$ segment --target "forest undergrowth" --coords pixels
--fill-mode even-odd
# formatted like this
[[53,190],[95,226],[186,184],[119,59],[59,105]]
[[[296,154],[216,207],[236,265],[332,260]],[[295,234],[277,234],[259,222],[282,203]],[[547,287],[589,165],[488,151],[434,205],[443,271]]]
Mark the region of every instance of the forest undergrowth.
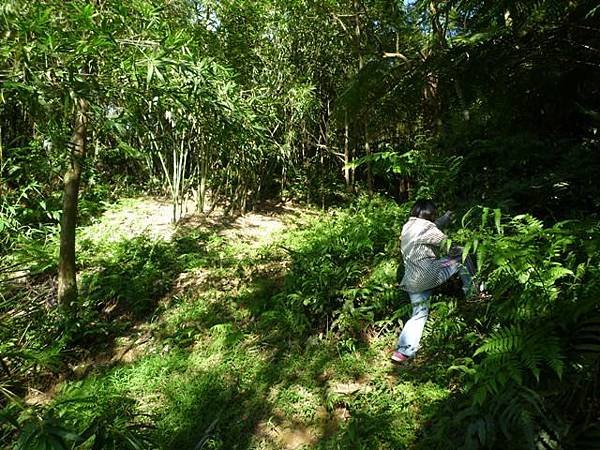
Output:
[[[584,450],[600,448],[600,225],[600,86],[600,7],[597,0],[413,0],[308,0],[147,0],[0,1],[0,447],[11,449],[203,449],[258,448]],[[397,370],[387,360],[411,307],[397,283],[401,268],[398,238],[414,201],[429,198],[456,213],[447,235],[477,262],[478,280],[488,286],[486,298],[464,299],[452,283],[432,297],[431,313],[419,357]]]
[[[2,344],[4,376],[1,389],[12,401],[4,404],[1,419],[3,445],[19,448],[333,448],[497,448],[519,448],[544,441],[550,446],[592,441],[595,432],[593,375],[583,370],[596,363],[594,287],[582,281],[597,279],[597,229],[578,222],[581,241],[573,236],[573,224],[564,223],[548,228],[531,216],[502,217],[499,210],[469,210],[454,237],[476,253],[494,298],[488,301],[468,301],[449,291],[434,298],[422,350],[412,363],[399,369],[388,362],[397,334],[410,309],[405,295],[397,289],[398,231],[407,214],[407,208],[385,199],[364,197],[349,206],[324,212],[298,208],[275,208],[250,220],[189,218],[161,238],[144,230],[143,217],[130,216],[131,211],[147,211],[142,200],[124,200],[97,222],[80,230],[81,308],[69,319],[49,313],[32,294],[48,285],[41,273],[35,289],[24,290],[22,279],[4,286]],[[582,390],[579,397],[569,396],[565,386],[576,381]],[[37,252],[53,260],[52,240]],[[505,432],[511,435],[510,447],[500,443]],[[20,336],[8,337],[14,329],[24,330]],[[550,434],[562,424],[564,435]],[[27,308],[14,303],[28,298]]]
[[[81,230],[82,286],[85,313],[65,330],[62,323],[46,324],[57,340],[49,344],[34,326],[20,342],[13,342],[13,350],[21,352],[20,358],[24,385],[4,385],[24,399],[3,410],[5,445],[14,437],[9,424],[19,424],[17,448],[35,448],[64,442],[65,448],[149,448],[331,448],[364,446],[394,448],[408,446],[435,412],[436,404],[450,395],[442,360],[425,365],[426,355],[400,375],[387,360],[398,323],[393,317],[381,324],[364,325],[364,335],[339,339],[337,333],[352,316],[335,318],[328,310],[329,329],[314,325],[291,299],[298,295],[293,289],[299,278],[290,279],[299,260],[317,252],[325,258],[332,258],[314,238],[340,220],[335,216],[299,209],[276,211],[260,218],[257,229],[236,220],[202,226],[192,218],[164,240],[146,233],[137,234],[125,225],[144,219],[126,216],[144,203],[132,199],[104,215],[109,218]],[[379,254],[377,274],[371,274],[367,265],[374,255],[365,254],[361,261],[354,261],[350,280],[370,279],[376,292],[385,296],[389,310],[397,310],[394,258]],[[366,251],[370,244],[368,221],[379,218],[366,215],[360,233],[366,233],[353,251]],[[285,232],[257,234],[275,220]],[[378,245],[391,240],[387,228],[380,233]],[[337,275],[323,272],[322,287]],[[398,215],[392,208],[385,219]],[[35,355],[46,355],[47,360],[35,359]]]

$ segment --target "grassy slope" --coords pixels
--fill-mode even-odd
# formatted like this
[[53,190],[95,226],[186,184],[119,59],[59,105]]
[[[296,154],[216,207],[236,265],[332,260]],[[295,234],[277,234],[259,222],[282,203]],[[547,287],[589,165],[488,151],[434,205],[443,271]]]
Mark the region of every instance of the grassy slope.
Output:
[[[396,338],[396,327],[389,326],[350,346],[319,329],[297,323],[302,319],[272,299],[286,285],[291,261],[287,248],[298,235],[291,230],[299,225],[309,229],[326,217],[297,211],[280,215],[287,231],[264,237],[258,242],[250,236],[222,231],[235,229],[235,223],[215,223],[210,226],[181,226],[170,241],[119,235],[118,227],[100,222],[82,232],[83,290],[86,300],[102,305],[105,319],[88,333],[95,352],[104,347],[100,354],[91,354],[81,370],[81,380],[63,383],[58,399],[89,397],[94,399],[93,409],[82,403],[77,412],[79,419],[105,414],[109,422],[111,414],[149,414],[138,418],[153,425],[152,438],[160,448],[412,448],[416,446],[428,423],[451,393],[446,373],[447,361],[443,355],[431,356],[437,349],[427,347],[411,366],[399,370],[392,367],[387,358]],[[124,214],[131,210],[131,201],[119,208]]]

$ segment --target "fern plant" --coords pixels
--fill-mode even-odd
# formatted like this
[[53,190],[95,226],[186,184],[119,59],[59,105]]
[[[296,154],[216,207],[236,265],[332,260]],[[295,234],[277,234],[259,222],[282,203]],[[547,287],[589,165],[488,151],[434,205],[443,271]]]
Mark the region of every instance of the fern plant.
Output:
[[583,417],[584,402],[597,400],[597,395],[589,388],[579,401],[568,396],[575,382],[583,389],[597,380],[600,349],[597,333],[600,329],[600,314],[597,301],[599,274],[597,244],[589,246],[598,236],[597,227],[577,222],[561,222],[548,227],[537,218],[525,214],[506,219],[498,209],[476,208],[464,216],[462,228],[456,238],[464,244],[465,252],[474,251],[477,256],[479,276],[486,280],[491,297],[482,304],[477,319],[479,338],[475,343],[469,364],[457,363],[451,370],[461,372],[467,400],[457,420],[466,426],[465,448],[496,448],[500,442],[510,442],[502,448],[554,448],[567,447],[586,433],[593,433],[593,419],[587,419],[585,428],[577,425]]
[[13,441],[15,450],[22,450],[113,449],[141,450],[157,447],[151,436],[152,427],[148,422],[148,418],[136,411],[136,401],[126,397],[100,395],[96,398],[70,398],[47,405],[28,404],[9,390],[0,386],[0,391],[9,402],[0,410],[0,434],[7,443]]

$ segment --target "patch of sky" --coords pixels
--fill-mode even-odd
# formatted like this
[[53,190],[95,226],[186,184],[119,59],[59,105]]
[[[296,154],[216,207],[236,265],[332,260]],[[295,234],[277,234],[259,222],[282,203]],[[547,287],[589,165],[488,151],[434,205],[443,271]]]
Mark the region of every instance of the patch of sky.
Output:
[[218,31],[221,25],[221,22],[215,10],[204,4],[198,3],[193,14],[191,18],[192,23],[196,24],[203,23],[205,24],[207,30],[214,32]]

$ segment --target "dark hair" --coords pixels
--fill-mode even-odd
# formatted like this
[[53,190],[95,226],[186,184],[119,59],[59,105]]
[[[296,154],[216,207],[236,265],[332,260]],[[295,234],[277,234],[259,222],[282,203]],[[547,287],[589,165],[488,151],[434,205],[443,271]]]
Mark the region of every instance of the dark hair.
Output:
[[425,219],[431,221],[435,220],[436,213],[436,209],[435,205],[432,200],[417,200],[412,208],[410,213],[411,217],[415,217]]

